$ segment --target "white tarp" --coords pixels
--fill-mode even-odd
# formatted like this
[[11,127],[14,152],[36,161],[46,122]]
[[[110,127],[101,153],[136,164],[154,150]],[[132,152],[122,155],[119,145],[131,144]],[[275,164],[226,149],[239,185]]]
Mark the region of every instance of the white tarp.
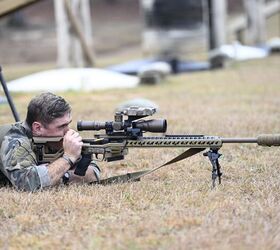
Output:
[[267,57],[269,54],[269,50],[266,48],[261,48],[243,45],[238,42],[234,42],[233,44],[223,45],[219,48],[212,50],[209,55],[211,57],[209,58],[214,57],[220,55],[224,56],[226,58],[238,61],[241,61],[253,59],[258,59]]
[[119,88],[131,88],[136,87],[139,83],[139,77],[131,76],[106,70],[91,68],[66,68],[64,69],[58,69],[45,71],[29,75],[9,82],[7,86],[10,91],[26,92],[39,91],[62,91],[73,90],[80,91],[99,90]]

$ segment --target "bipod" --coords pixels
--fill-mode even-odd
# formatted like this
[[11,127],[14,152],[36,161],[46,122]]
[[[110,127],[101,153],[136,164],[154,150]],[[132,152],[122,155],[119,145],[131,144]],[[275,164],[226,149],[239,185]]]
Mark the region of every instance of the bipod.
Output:
[[212,167],[212,188],[216,187],[215,186],[215,181],[218,176],[219,184],[221,184],[221,178],[222,174],[221,171],[221,167],[218,160],[219,158],[222,154],[218,153],[218,150],[220,149],[211,149],[207,152],[203,153],[204,156],[208,156],[209,159],[211,163]]
[[11,96],[7,87],[7,85],[4,79],[2,72],[2,68],[0,65],[0,82],[2,86],[4,92],[7,99],[12,112],[14,117],[15,121],[18,122],[20,121],[19,115],[14,104]]

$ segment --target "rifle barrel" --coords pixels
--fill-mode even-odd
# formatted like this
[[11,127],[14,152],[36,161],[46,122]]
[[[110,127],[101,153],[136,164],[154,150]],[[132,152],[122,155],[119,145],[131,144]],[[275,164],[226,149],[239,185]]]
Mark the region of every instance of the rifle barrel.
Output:
[[222,138],[222,142],[225,143],[256,143],[258,142],[257,138]]
[[264,134],[260,135],[255,138],[223,138],[221,139],[223,143],[256,143],[261,146],[280,146],[280,134]]

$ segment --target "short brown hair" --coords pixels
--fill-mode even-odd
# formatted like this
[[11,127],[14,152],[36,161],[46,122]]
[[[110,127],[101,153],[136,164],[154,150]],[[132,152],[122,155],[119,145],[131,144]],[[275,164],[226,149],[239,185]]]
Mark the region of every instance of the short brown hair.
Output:
[[65,99],[61,97],[49,92],[45,92],[33,98],[30,102],[28,106],[26,120],[27,124],[31,127],[34,121],[38,121],[42,123],[45,127],[49,124],[55,119],[63,116],[67,113],[71,112],[71,108],[69,104],[65,101]]

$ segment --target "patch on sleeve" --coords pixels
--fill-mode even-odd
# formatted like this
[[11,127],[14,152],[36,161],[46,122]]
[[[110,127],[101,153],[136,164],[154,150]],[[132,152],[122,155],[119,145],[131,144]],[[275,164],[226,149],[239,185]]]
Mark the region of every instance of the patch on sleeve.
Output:
[[2,158],[2,162],[4,167],[7,171],[11,171],[26,168],[36,164],[35,156],[33,150],[32,152],[31,146],[29,140],[27,140],[23,138],[16,139],[12,139],[10,138],[9,140],[5,140],[2,145],[1,150],[1,151],[5,154],[1,156]]

